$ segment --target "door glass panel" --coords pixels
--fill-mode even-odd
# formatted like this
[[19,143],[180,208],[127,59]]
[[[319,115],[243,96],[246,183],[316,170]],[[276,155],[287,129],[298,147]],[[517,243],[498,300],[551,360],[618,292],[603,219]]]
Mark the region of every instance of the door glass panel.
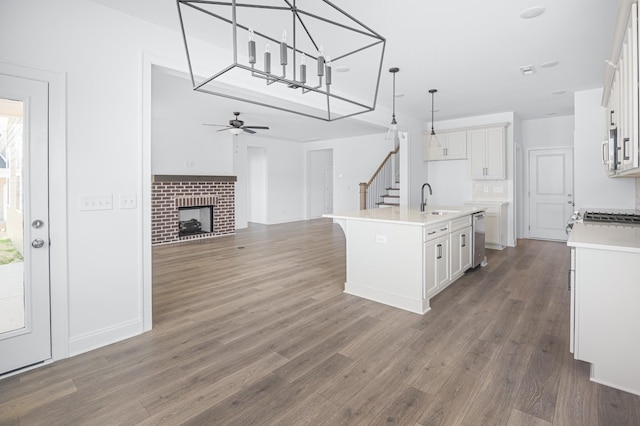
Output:
[[25,288],[23,255],[24,249],[23,200],[23,102],[4,99],[0,99],[0,333],[7,333],[25,328]]

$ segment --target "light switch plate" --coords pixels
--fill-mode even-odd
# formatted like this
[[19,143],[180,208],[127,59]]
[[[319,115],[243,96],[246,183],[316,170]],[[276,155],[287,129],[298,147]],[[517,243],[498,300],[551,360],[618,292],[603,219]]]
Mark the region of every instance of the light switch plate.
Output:
[[137,195],[135,194],[121,194],[119,197],[119,208],[122,209],[133,209],[137,208]]
[[79,201],[79,207],[80,211],[110,210],[113,209],[112,194],[103,194],[99,195],[81,195]]

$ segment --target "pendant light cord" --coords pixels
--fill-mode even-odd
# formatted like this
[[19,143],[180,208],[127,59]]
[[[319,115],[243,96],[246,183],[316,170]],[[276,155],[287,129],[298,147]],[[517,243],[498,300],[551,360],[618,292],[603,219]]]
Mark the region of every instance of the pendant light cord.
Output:
[[432,122],[431,135],[435,135],[434,126],[434,95],[435,91],[432,90],[431,92],[432,100]]

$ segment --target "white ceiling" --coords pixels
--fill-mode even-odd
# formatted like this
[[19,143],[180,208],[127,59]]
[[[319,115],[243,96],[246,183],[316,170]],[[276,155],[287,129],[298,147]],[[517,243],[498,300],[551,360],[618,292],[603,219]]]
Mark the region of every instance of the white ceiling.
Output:
[[[456,0],[411,1],[333,0],[335,4],[384,37],[387,41],[377,106],[391,110],[392,95],[390,67],[400,67],[397,77],[397,92],[405,95],[396,99],[396,110],[429,123],[431,111],[429,89],[438,89],[435,99],[436,123],[440,120],[511,111],[524,120],[573,114],[573,93],[578,91],[602,87],[605,65],[612,42],[618,0]],[[282,137],[276,129],[269,136],[302,141],[343,136],[342,132],[365,134],[382,130],[389,123],[381,123],[379,129],[372,125],[327,123],[253,105],[243,104],[212,96],[211,121],[224,123],[233,117],[232,111],[237,110],[255,117],[248,125],[269,125],[272,129],[282,127]],[[106,6],[178,31],[179,26],[175,0],[92,0]],[[518,15],[531,6],[544,6],[545,13],[534,19],[523,19]],[[534,64],[537,71],[533,76],[523,76],[518,67]],[[556,67],[542,68],[541,64],[552,61],[560,61]]]

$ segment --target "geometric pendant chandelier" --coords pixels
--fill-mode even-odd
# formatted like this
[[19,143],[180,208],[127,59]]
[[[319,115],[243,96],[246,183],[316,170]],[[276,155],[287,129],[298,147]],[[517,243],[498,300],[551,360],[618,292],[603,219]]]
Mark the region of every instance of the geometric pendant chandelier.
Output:
[[332,121],[375,110],[386,42],[383,37],[327,0],[251,0],[237,1],[177,0],[179,18],[193,90],[328,121]]

